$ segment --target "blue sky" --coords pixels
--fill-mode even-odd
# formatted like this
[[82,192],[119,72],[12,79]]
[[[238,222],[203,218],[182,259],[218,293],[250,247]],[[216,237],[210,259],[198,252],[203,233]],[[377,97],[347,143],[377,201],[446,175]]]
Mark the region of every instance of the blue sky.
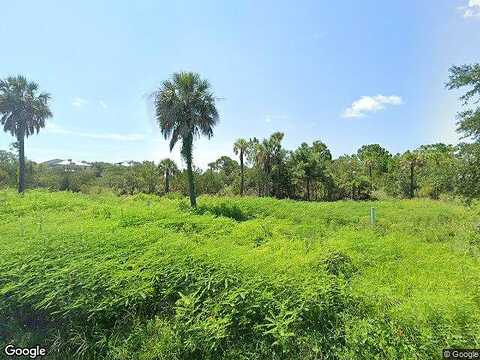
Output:
[[[174,72],[184,70],[198,72],[210,81],[217,96],[224,98],[218,105],[221,118],[212,140],[203,139],[196,142],[194,155],[196,164],[203,167],[223,153],[232,156],[232,142],[239,137],[265,137],[275,131],[284,131],[286,148],[293,149],[303,141],[323,140],[336,156],[354,152],[363,144],[380,143],[392,152],[400,152],[422,144],[438,142],[456,143],[455,114],[459,109],[458,93],[447,91],[444,87],[450,65],[480,61],[480,0],[314,1],[88,1],[33,1],[2,2],[0,78],[21,73],[39,83],[42,89],[51,93],[54,117],[40,134],[27,140],[27,156],[37,162],[57,158],[93,161],[154,160],[170,157],[179,160],[178,147],[171,154],[152,117],[147,95]],[[13,140],[7,133],[0,133],[0,149],[7,149]]]

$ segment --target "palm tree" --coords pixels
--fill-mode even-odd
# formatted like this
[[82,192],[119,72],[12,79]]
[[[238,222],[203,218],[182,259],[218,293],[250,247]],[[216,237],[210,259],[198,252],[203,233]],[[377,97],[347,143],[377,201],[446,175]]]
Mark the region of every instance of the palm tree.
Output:
[[235,155],[239,155],[240,163],[241,176],[240,191],[240,195],[243,196],[244,194],[244,157],[246,152],[248,148],[248,143],[245,139],[241,138],[234,143],[233,151],[234,150]]
[[178,73],[174,73],[171,79],[164,81],[162,85],[157,91],[152,94],[154,98],[156,119],[160,127],[162,134],[166,139],[170,138],[170,152],[180,139],[182,139],[181,154],[187,165],[187,173],[191,206],[196,208],[196,200],[194,179],[192,165],[192,153],[193,141],[196,136],[204,135],[210,138],[213,136],[213,128],[219,120],[218,112],[215,106],[215,97],[211,91],[209,82],[200,78],[199,74],[190,72],[182,72]]
[[284,136],[283,132],[275,132],[268,139],[264,139],[260,145],[259,145],[257,154],[258,160],[257,160],[261,165],[264,174],[265,180],[265,187],[264,194],[268,196],[272,195],[272,191],[275,185],[272,181],[271,177],[274,166],[281,162],[281,158],[285,155],[282,151],[281,142]]
[[161,170],[164,174],[165,180],[165,193],[168,193],[170,190],[170,176],[171,176],[178,172],[178,169],[174,161],[170,159],[167,158],[162,160],[159,164],[160,171]]
[[25,152],[24,145],[25,137],[38,133],[41,128],[45,127],[45,120],[52,116],[48,103],[50,99],[50,95],[46,93],[38,93],[38,83],[28,81],[24,76],[20,76],[14,77],[9,77],[4,80],[0,80],[0,122],[5,132],[10,132],[12,136],[16,137],[18,146],[19,166],[19,171],[18,192],[21,193],[25,190]]
[[408,168],[409,174],[409,198],[414,198],[416,185],[415,182],[415,173],[418,168],[423,164],[423,159],[420,153],[416,150],[412,151],[407,150],[402,156],[401,161],[404,167]]

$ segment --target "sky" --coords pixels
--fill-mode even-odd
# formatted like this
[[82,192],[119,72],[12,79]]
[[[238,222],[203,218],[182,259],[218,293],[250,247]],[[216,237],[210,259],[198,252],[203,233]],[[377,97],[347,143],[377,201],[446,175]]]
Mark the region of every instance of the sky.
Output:
[[[152,160],[156,162],[167,157],[180,161],[179,146],[171,152],[154,119],[150,94],[176,71],[194,71],[209,80],[216,96],[220,119],[211,140],[199,139],[195,142],[194,163],[202,168],[222,155],[234,156],[231,145],[237,138],[266,137],[277,130],[285,133],[284,146],[292,150],[302,143],[320,140],[327,144],[334,156],[355,152],[363,144],[378,143],[394,153],[435,142],[456,143],[460,140],[455,131],[455,113],[460,110],[459,93],[445,89],[449,66],[480,62],[480,0],[444,0],[254,1],[230,1],[84,0],[75,2],[59,1],[1,1],[0,39],[0,78],[21,74],[38,83],[41,90],[51,93],[53,118],[47,120],[47,127],[26,141],[26,157],[39,162],[56,158],[108,162]],[[7,150],[14,139],[3,131],[0,135],[0,149]]]

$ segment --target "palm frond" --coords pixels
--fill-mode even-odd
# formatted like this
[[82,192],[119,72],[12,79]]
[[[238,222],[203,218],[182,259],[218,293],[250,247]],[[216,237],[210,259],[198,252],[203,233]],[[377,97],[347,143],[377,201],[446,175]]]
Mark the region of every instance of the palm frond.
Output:
[[24,76],[19,75],[15,77],[9,77],[0,81],[0,104],[1,124],[6,132],[10,132],[13,136],[28,136],[39,132],[41,128],[45,127],[45,120],[53,115],[49,107],[50,94],[42,93],[38,94],[39,87],[37,83],[28,81]]
[[211,91],[209,82],[200,78],[199,74],[187,72],[179,72],[172,75],[171,79],[166,80],[162,83],[161,87],[151,94],[155,105],[155,118],[165,139],[170,139],[170,150],[172,150],[175,144],[181,139],[203,135],[209,138],[213,136],[213,129],[219,120],[218,112],[215,106],[215,97]]

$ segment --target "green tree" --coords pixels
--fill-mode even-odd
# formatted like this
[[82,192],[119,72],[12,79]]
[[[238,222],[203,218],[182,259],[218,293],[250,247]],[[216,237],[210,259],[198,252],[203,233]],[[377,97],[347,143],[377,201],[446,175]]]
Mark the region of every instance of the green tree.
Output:
[[[470,89],[463,95],[459,98],[465,106],[472,102],[477,105],[480,100],[480,64],[471,64],[473,65],[452,66],[450,69],[449,81],[446,83],[446,87],[450,90],[466,87],[470,87]],[[463,134],[463,137],[471,137],[476,141],[480,141],[480,107],[477,106],[475,109],[468,109],[457,114],[457,131]]]
[[332,158],[331,154],[326,145],[320,141],[316,141],[310,146],[306,143],[302,143],[292,154],[290,161],[292,164],[294,178],[296,178],[304,182],[306,187],[305,196],[306,200],[309,201],[311,197],[311,186],[313,182],[320,179],[321,180],[325,179],[326,165]]
[[343,155],[331,162],[330,167],[330,171],[332,175],[334,184],[334,199],[344,199],[349,198],[353,200],[360,200],[370,198],[371,186],[367,176],[363,175],[362,167],[362,163],[356,155]]
[[170,177],[174,175],[178,172],[178,168],[174,161],[170,159],[166,158],[166,159],[161,160],[159,164],[159,167],[162,172],[164,176],[165,182],[165,193],[169,193],[170,191]]
[[391,156],[389,152],[378,144],[369,144],[361,147],[357,152],[357,156],[363,163],[366,169],[370,182],[373,187],[374,181],[374,174],[380,174],[386,171],[388,161]]
[[281,167],[286,155],[286,151],[282,149],[281,142],[285,135],[281,132],[275,132],[268,139],[264,139],[261,144],[259,144],[257,155],[257,160],[259,163],[263,172],[265,181],[264,186],[264,194],[268,196],[276,194],[280,190],[276,186],[279,182],[278,174],[281,172]]
[[16,174],[17,162],[15,154],[11,152],[0,150],[0,186],[13,186],[16,182]]
[[281,141],[283,140],[284,134],[280,132],[275,132],[269,138],[264,139],[260,142],[257,138],[250,139],[248,145],[246,153],[248,161],[253,164],[253,177],[257,184],[257,190],[258,196],[274,196],[278,198],[282,198],[290,196],[292,187],[290,174],[287,167],[288,152],[282,148]]
[[413,198],[415,195],[415,190],[417,189],[416,176],[418,169],[423,163],[423,158],[422,154],[418,151],[413,151],[407,150],[401,157],[400,162],[403,167],[408,171],[409,182],[408,193],[408,198]]
[[476,198],[480,198],[480,142],[469,144],[463,143],[457,146],[458,155],[459,162],[457,171],[456,188],[456,192],[469,201]]
[[159,173],[158,175],[159,168],[151,161],[143,161],[142,163],[136,164],[133,170],[135,174],[139,177],[141,184],[141,190],[146,193],[151,194],[155,193],[157,188]]
[[213,171],[222,172],[224,173],[226,177],[231,177],[234,173],[238,171],[239,166],[237,162],[228,156],[223,155],[214,162],[208,164],[208,167]]
[[425,145],[420,146],[418,151],[422,160],[422,165],[418,174],[419,184],[419,196],[427,196],[433,199],[438,199],[441,194],[453,193],[455,188],[456,174],[458,164],[458,160],[455,155],[455,146],[438,143],[437,144]]
[[259,140],[255,137],[249,139],[248,144],[247,150],[246,154],[247,160],[252,166],[251,176],[252,182],[256,184],[257,191],[257,196],[262,196],[262,188],[265,181],[264,173],[262,169],[261,158],[260,154],[261,150],[261,145]]
[[21,193],[25,190],[25,137],[38,133],[41,128],[45,127],[45,120],[52,116],[49,106],[50,95],[46,93],[39,93],[39,86],[34,82],[30,82],[24,77],[20,75],[16,77],[9,77],[4,80],[0,80],[0,123],[6,132],[10,132],[12,136],[15,136],[18,144],[19,167],[18,192]]
[[241,177],[240,186],[240,195],[243,196],[244,194],[244,186],[245,182],[244,175],[244,159],[246,152],[248,149],[248,143],[245,139],[241,138],[234,143],[233,149],[235,154],[239,155],[240,165],[240,173]]
[[217,110],[215,106],[215,99],[208,82],[200,78],[199,74],[188,72],[182,72],[178,73],[174,73],[171,79],[164,81],[162,85],[157,91],[152,94],[154,98],[156,118],[165,139],[170,138],[170,152],[179,140],[182,140],[181,150],[181,154],[187,165],[187,171],[190,201],[192,207],[196,207],[196,199],[193,169],[193,141],[196,136],[204,135],[210,138],[213,136],[213,128],[217,123],[219,118]]
[[224,174],[223,172],[219,172],[211,168],[200,174],[199,173],[197,177],[197,181],[198,189],[199,193],[213,194],[217,194],[223,189],[224,189],[226,184]]

